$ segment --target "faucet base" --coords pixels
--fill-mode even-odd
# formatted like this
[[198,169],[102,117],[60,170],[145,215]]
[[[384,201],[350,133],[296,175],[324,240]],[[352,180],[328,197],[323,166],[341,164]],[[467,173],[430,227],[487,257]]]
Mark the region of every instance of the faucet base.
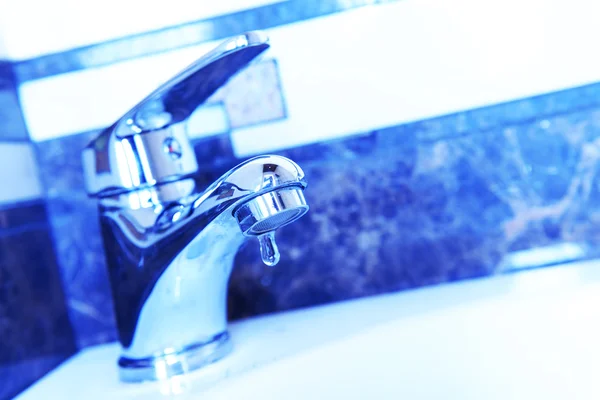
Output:
[[185,374],[217,361],[224,357],[231,352],[232,346],[228,332],[226,331],[214,336],[209,341],[193,344],[185,347],[177,351],[169,352],[165,352],[159,355],[142,359],[133,359],[121,356],[118,362],[120,380],[124,382],[133,382],[152,381],[168,379],[173,376]]

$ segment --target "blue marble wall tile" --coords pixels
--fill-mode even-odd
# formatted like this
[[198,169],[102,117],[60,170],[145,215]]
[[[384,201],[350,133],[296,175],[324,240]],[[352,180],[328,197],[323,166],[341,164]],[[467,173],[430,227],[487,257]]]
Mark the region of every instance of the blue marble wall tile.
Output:
[[82,348],[116,339],[112,303],[106,299],[110,292],[99,230],[96,202],[86,196],[82,171],[81,150],[100,132],[95,131],[35,144],[40,165],[40,172],[47,196],[49,220],[53,230],[53,237],[67,299],[66,304],[74,332],[77,347]]
[[0,61],[0,141],[9,140],[26,140],[28,135],[20,108],[18,98],[16,92],[16,86],[11,63]]
[[76,352],[72,329],[67,312],[60,273],[56,261],[50,227],[43,202],[33,202],[28,204],[20,204],[12,208],[0,208],[0,338],[0,399],[9,398],[45,374],[63,360]]
[[40,167],[40,175],[46,194],[50,198],[63,194],[69,194],[74,190],[82,194],[85,186],[83,172],[81,152],[100,132],[100,130],[96,130],[80,134],[68,136],[58,139],[34,143],[37,157]]
[[65,196],[57,196],[47,199],[51,225],[53,230],[54,244],[59,262],[66,298],[66,305],[74,332],[76,345],[80,349],[89,346],[116,340],[112,302],[109,299],[110,292],[98,220],[96,200],[88,198],[84,193],[72,193]]
[[359,7],[397,0],[287,0],[198,21],[87,46],[65,52],[41,56],[36,58],[15,63],[15,73],[19,82],[23,82],[69,72],[111,64],[121,61],[189,46],[218,39],[222,39],[253,30],[260,30],[327,15]]
[[12,64],[9,62],[0,60],[0,90],[2,89],[9,88],[14,86],[14,82],[12,68]]
[[[498,128],[483,135],[469,135],[431,142],[418,140],[419,130],[390,129],[355,138],[309,146],[284,152],[303,165],[309,184],[306,195],[312,210],[303,219],[280,230],[278,242],[282,255],[280,265],[266,269],[260,260],[257,243],[248,242],[238,256],[230,284],[230,316],[236,318],[469,278],[496,274],[503,259],[514,251],[575,241],[599,248],[600,242],[600,109],[575,112],[529,123]],[[390,134],[402,139],[402,145],[389,149]],[[325,161],[316,159],[315,154],[323,155]]]
[[4,236],[8,236],[14,232],[21,232],[25,230],[38,229],[43,229],[48,227],[47,212],[46,207],[43,206],[43,201],[38,199],[27,202],[22,202],[14,204],[0,206],[0,235]]
[[[515,251],[566,242],[581,242],[600,249],[600,107],[594,97],[598,84],[420,122],[381,129],[341,139],[277,152],[295,160],[304,168],[309,184],[306,195],[312,210],[302,219],[277,231],[282,256],[279,266],[266,268],[260,260],[257,242],[250,240],[239,252],[229,286],[229,317],[236,318],[499,273],[504,259]],[[69,297],[68,303],[79,347],[112,339],[116,336],[94,201],[85,198],[79,153],[95,132],[37,144],[49,198],[50,219],[55,231],[56,246]],[[228,135],[219,135],[194,143],[200,166],[200,178],[207,185],[242,160],[235,158]]]

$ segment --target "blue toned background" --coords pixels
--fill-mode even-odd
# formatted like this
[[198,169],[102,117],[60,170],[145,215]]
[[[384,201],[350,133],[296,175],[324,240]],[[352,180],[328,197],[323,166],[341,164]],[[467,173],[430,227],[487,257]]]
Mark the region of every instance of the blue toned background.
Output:
[[[216,5],[166,9],[144,2],[86,4],[87,10],[70,0],[39,3],[26,0],[0,11],[0,87],[0,399],[11,397],[81,348],[115,340],[115,324],[94,200],[86,198],[79,152],[93,137],[161,83],[227,37],[253,29],[267,29],[273,45],[264,58],[236,77],[189,120],[188,127],[205,182],[210,182],[245,158],[266,152],[288,156],[303,166],[309,185],[306,194],[312,210],[303,219],[281,230],[279,239],[282,256],[279,266],[269,269],[261,263],[256,243],[249,242],[238,255],[229,290],[229,315],[237,318],[464,279],[597,256],[600,235],[600,60],[586,44],[600,32],[593,18],[595,6],[581,0],[548,4],[538,1],[480,5],[468,0],[340,1],[223,1]],[[526,252],[541,249],[545,257],[531,260]],[[143,7],[145,18],[131,19]]]

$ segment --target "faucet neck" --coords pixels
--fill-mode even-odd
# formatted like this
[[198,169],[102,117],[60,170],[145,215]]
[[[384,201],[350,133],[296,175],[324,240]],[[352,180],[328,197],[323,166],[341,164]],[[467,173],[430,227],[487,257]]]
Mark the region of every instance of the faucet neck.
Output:
[[169,376],[184,373],[225,356],[231,348],[227,331],[226,304],[227,286],[236,253],[246,238],[239,229],[234,219],[226,213],[222,213],[197,233],[195,224],[201,224],[205,221],[198,221],[155,245],[125,257],[116,237],[111,242],[111,235],[119,230],[107,224],[102,224],[112,287],[118,291],[114,296],[120,341],[123,349],[119,360],[121,379],[127,381],[135,381],[161,378],[160,373],[165,373]]

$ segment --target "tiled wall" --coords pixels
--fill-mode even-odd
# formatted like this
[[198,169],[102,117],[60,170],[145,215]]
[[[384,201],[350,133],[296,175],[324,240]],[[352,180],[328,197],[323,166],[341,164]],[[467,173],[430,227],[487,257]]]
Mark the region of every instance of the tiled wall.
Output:
[[[0,128],[0,142],[1,184],[11,187],[11,195],[0,193],[0,225],[6,220],[8,244],[2,249],[0,271],[21,274],[19,293],[27,293],[30,284],[53,300],[28,303],[10,290],[13,317],[6,319],[9,329],[38,321],[54,338],[32,347],[23,337],[22,354],[40,347],[38,372],[52,366],[70,351],[115,339],[115,327],[95,204],[84,192],[80,152],[89,140],[157,86],[226,37],[252,29],[267,29],[273,46],[264,57],[215,94],[187,123],[206,184],[244,159],[265,152],[287,155],[303,167],[309,183],[306,195],[312,210],[301,220],[280,230],[281,264],[267,269],[259,259],[257,243],[249,242],[238,255],[229,290],[229,314],[235,318],[481,276],[600,254],[600,84],[600,61],[587,45],[600,29],[592,18],[596,5],[583,2],[503,2],[501,6],[463,0],[345,1],[256,1],[249,10],[237,0],[227,0],[216,10],[174,10],[127,25],[98,23],[83,14],[64,28],[81,29],[81,35],[66,35],[18,45],[21,27],[9,22],[4,51],[13,62],[4,64],[0,78]],[[31,320],[14,314],[16,308],[31,310]],[[545,258],[527,256],[535,249],[548,249]],[[101,11],[114,16],[110,1]]]
[[0,64],[0,399],[10,398],[75,352],[75,342],[62,287],[62,281],[53,243],[52,233],[35,158],[34,147],[29,141],[19,108],[13,77],[8,64]]

